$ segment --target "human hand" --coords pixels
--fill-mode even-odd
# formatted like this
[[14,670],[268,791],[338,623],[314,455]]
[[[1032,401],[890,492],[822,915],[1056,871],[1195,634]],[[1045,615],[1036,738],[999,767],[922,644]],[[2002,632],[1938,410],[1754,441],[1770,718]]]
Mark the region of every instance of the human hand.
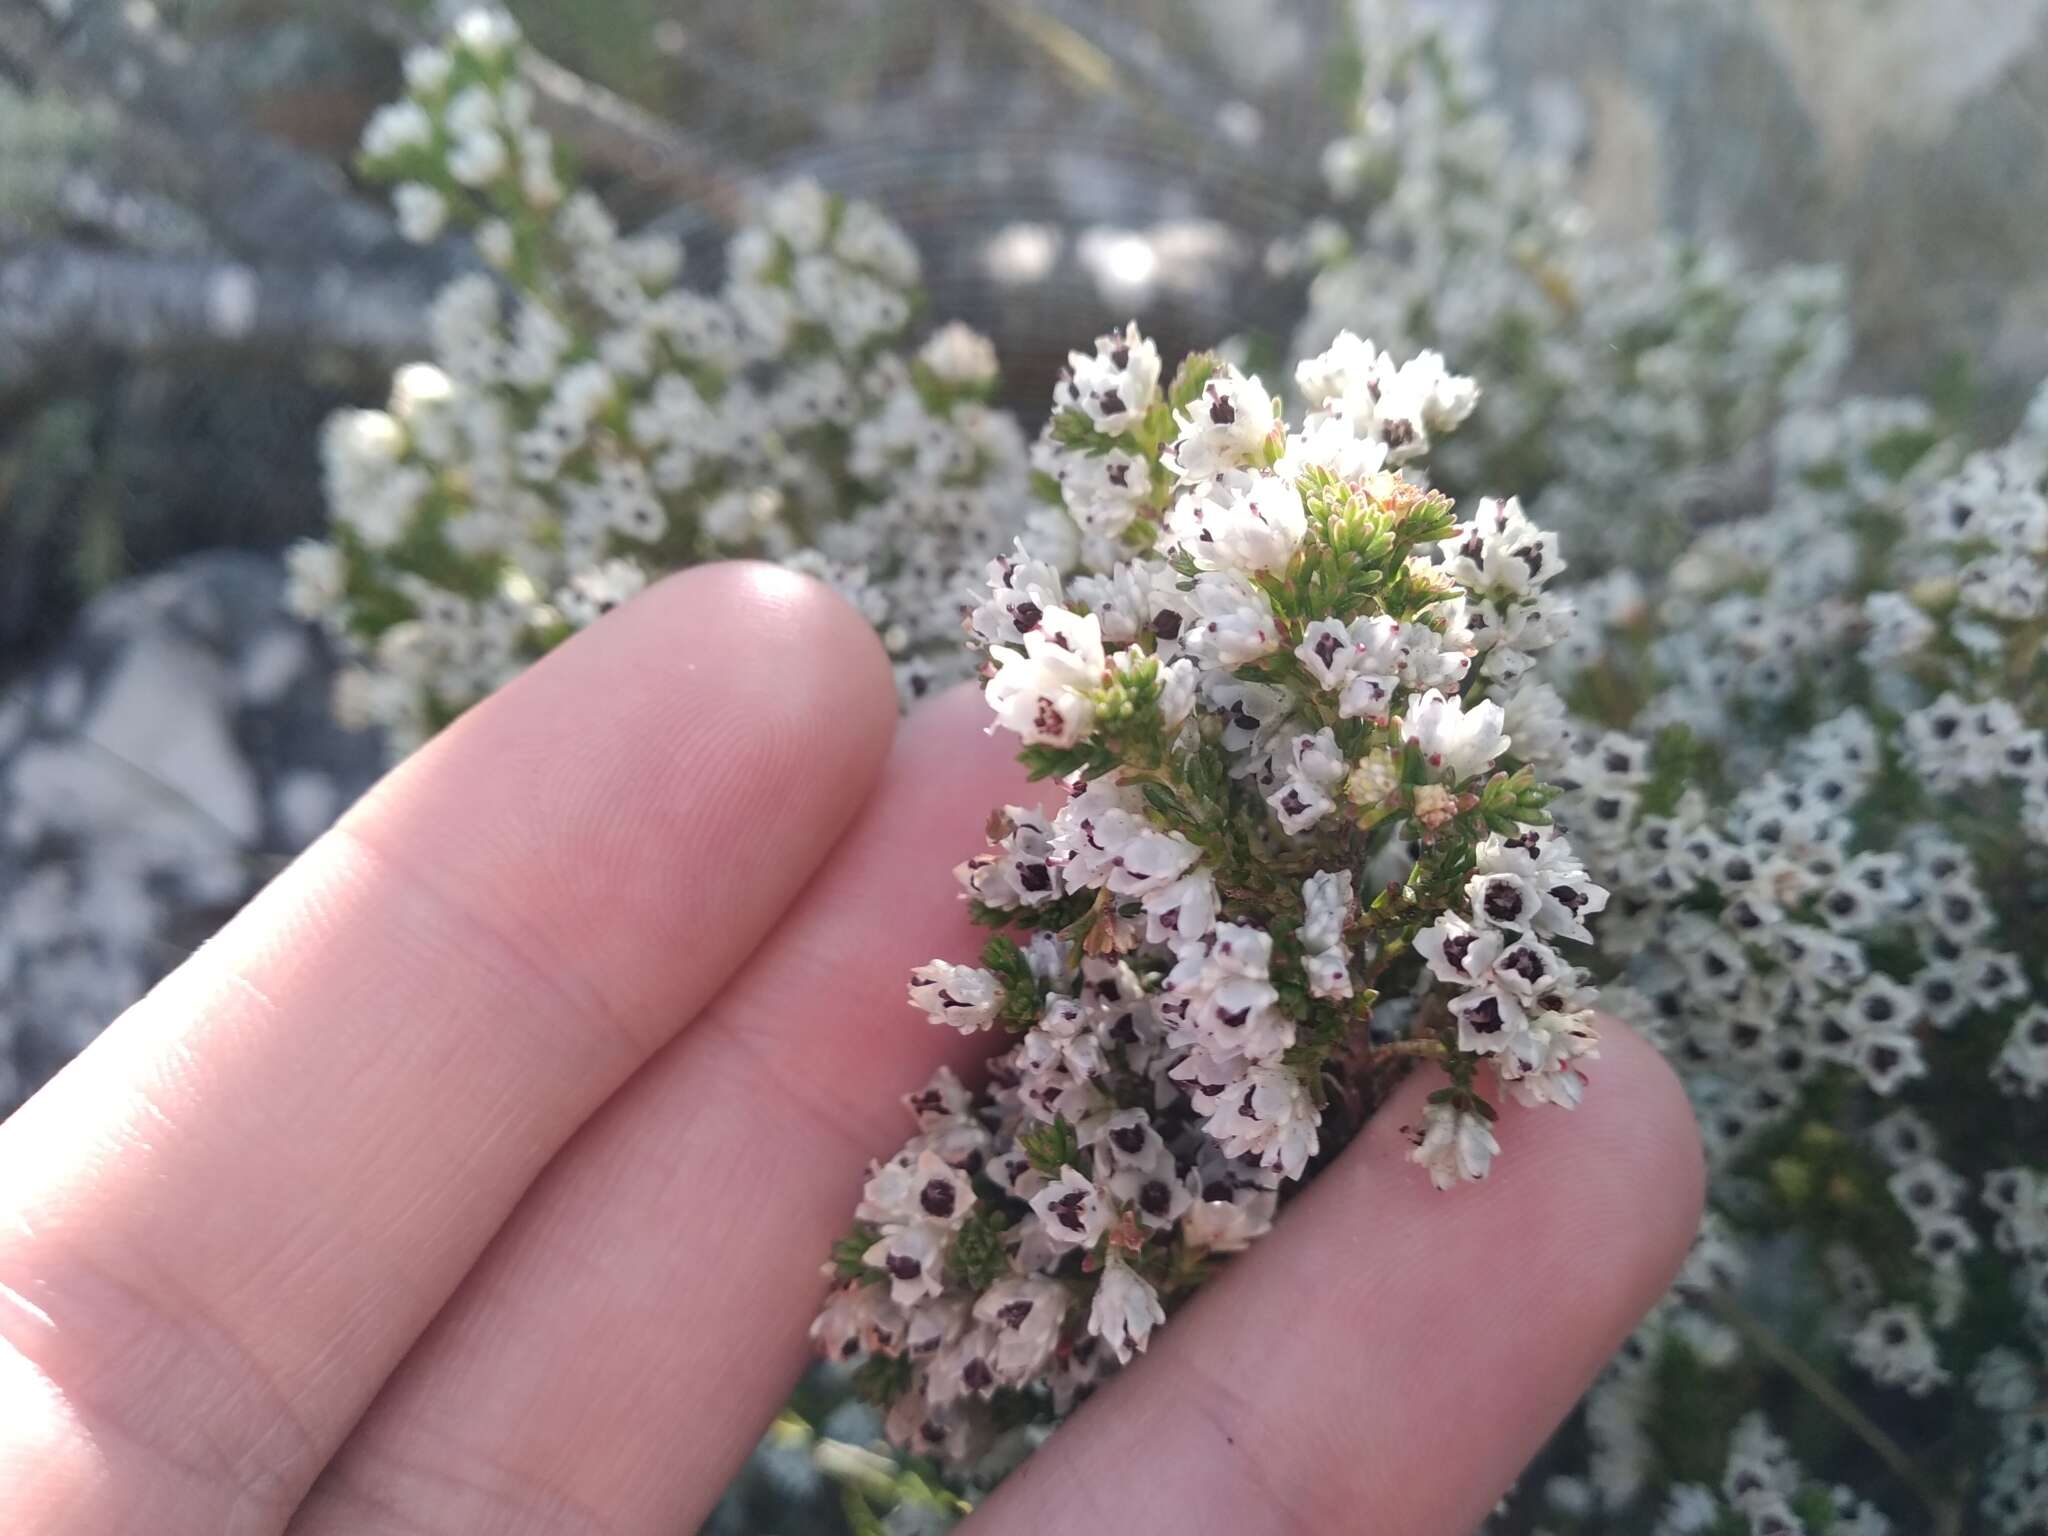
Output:
[[[675,577],[552,655],[405,763],[197,955],[0,1128],[0,1529],[13,1533],[684,1532],[701,1520],[802,1369],[823,1254],[840,1229],[863,1163],[899,1142],[900,1098],[944,1060],[968,1069],[976,1044],[907,1017],[902,980],[915,963],[968,946],[972,929],[947,873],[994,805],[1035,799],[972,696],[945,698],[898,725],[887,667],[861,620],[816,586],[762,566],[723,566]],[[1427,1082],[1419,1075],[1248,1257],[1230,1268],[975,1517],[975,1532],[1371,1530],[1453,1536],[1476,1524],[1669,1279],[1693,1230],[1701,1191],[1697,1145],[1675,1080],[1640,1039],[1610,1027],[1585,1106],[1515,1126],[1515,1151],[1484,1184],[1442,1195],[1401,1154]]]

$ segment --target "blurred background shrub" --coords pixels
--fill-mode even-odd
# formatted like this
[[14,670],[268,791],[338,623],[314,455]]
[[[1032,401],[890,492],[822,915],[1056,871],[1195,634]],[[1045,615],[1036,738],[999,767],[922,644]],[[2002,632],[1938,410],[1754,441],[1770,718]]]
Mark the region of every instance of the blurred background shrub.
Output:
[[[362,121],[395,90],[399,47],[434,26],[432,7],[395,0],[194,0],[159,5],[5,0],[0,17],[0,665],[10,673],[106,583],[203,547],[276,548],[321,526],[313,428],[335,403],[373,401],[456,254],[409,249],[345,171]],[[1317,210],[1320,148],[1339,129],[1357,61],[1340,0],[701,0],[524,0],[511,8],[561,69],[577,156],[629,225],[655,224],[712,253],[751,183],[803,173],[886,208],[924,251],[934,315],[966,317],[996,340],[1014,400],[1037,403],[1071,339],[1138,312],[1169,353],[1228,334],[1283,339],[1299,311],[1298,279],[1270,277],[1265,252]],[[1859,389],[1997,387],[2037,377],[2048,351],[2048,278],[2036,250],[2047,204],[2048,5],[2039,0],[1568,0],[1537,7],[1492,0],[1438,0],[1432,8],[1483,40],[1499,97],[1527,139],[1567,156],[1580,195],[1608,230],[1730,235],[1753,260],[1840,261],[1851,270]]]

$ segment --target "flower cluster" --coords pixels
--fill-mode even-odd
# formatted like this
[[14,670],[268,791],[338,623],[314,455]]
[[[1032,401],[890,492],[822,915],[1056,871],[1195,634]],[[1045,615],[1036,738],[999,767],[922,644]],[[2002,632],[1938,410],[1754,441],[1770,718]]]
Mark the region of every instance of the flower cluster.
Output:
[[518,32],[498,12],[467,14],[444,44],[406,57],[407,95],[372,118],[362,141],[365,173],[390,184],[402,228],[420,241],[466,229],[484,266],[450,283],[431,313],[432,360],[399,371],[388,410],[343,412],[330,423],[323,447],[334,528],[330,541],[294,551],[295,601],[358,657],[336,700],[345,719],[384,726],[402,751],[668,569],[728,553],[786,559],[838,586],[874,622],[894,656],[906,698],[965,668],[949,595],[1021,522],[1030,505],[1025,444],[1012,419],[986,405],[997,383],[993,348],[963,325],[941,327],[913,354],[898,350],[919,300],[917,252],[880,212],[802,181],[773,192],[729,242],[718,292],[680,286],[681,246],[661,235],[622,235],[596,197],[571,185],[522,74]]
[[1745,1416],[1731,1437],[1726,1465],[1718,1485],[1684,1484],[1672,1490],[1653,1527],[1654,1536],[1719,1536],[1723,1532],[1759,1536],[1794,1536],[1822,1530],[1833,1536],[1888,1536],[1894,1528],[1881,1512],[1846,1487],[1810,1482],[1794,1459],[1786,1442],[1773,1432],[1761,1413]]
[[1698,509],[1754,488],[1765,465],[1759,450],[1782,413],[1827,398],[1839,381],[1849,338],[1840,274],[1824,268],[1747,269],[1728,249],[1665,237],[1631,244],[1600,240],[1568,193],[1563,165],[1516,142],[1482,65],[1459,35],[1411,0],[1354,0],[1360,77],[1352,130],[1323,151],[1330,210],[1273,254],[1280,264],[1312,274],[1308,310],[1295,336],[1297,356],[1316,352],[1340,329],[1366,330],[1399,351],[1435,346],[1486,382],[1487,406],[1434,463],[1438,482],[1456,492],[1518,486],[1541,521],[1565,533],[1584,557],[1656,560],[1681,543]]
[[1569,616],[1545,589],[1563,562],[1513,502],[1482,502],[1469,520],[1397,470],[1470,410],[1475,389],[1429,355],[1402,365],[1348,334],[1299,373],[1316,408],[1292,431],[1261,384],[1208,357],[1191,357],[1167,383],[1156,349],[1132,326],[1073,356],[1036,455],[1043,490],[1071,514],[1073,573],[1023,547],[996,562],[968,624],[987,651],[986,700],[1035,776],[1059,786],[1052,810],[1007,806],[991,820],[991,846],[956,871],[976,920],[998,931],[975,965],[935,960],[912,976],[910,999],[934,1024],[1012,1035],[975,1091],[946,1071],[907,1101],[917,1136],[871,1170],[813,1337],[826,1357],[853,1362],[898,1443],[959,1467],[991,1452],[998,1426],[1044,1422],[1144,1348],[1170,1308],[1271,1226],[1284,1192],[1327,1160],[1415,1060],[1444,1074],[1414,1135],[1413,1159],[1441,1187],[1484,1177],[1497,1155],[1495,1099],[1574,1106],[1597,1041],[1591,987],[1569,955],[1606,899],[1542,809],[1552,794],[1515,755],[1499,697]]

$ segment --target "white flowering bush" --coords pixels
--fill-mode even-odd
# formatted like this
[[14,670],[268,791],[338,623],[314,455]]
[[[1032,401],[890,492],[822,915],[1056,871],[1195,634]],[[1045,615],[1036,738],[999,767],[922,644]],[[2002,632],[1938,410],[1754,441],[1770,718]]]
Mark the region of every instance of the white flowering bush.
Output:
[[1432,464],[1439,483],[1459,494],[1517,487],[1535,516],[1570,539],[1582,565],[1662,560],[1677,552],[1702,506],[1718,506],[1759,486],[1771,430],[1784,412],[1827,399],[1837,387],[1849,344],[1841,274],[1825,268],[1750,269],[1724,246],[1665,237],[1630,244],[1596,237],[1558,162],[1516,142],[1484,67],[1440,21],[1403,0],[1356,0],[1353,12],[1361,74],[1350,133],[1326,147],[1321,168],[1332,207],[1277,253],[1283,264],[1312,273],[1307,312],[1295,335],[1296,356],[1319,352],[1340,329],[1368,333],[1398,353],[1434,346],[1486,384],[1486,405]]
[[1557,814],[1579,837],[1588,869],[1615,893],[1592,967],[1678,1064],[1698,1108],[1713,1173],[1708,1224],[1689,1272],[1588,1401],[1589,1476],[1565,1484],[1568,1503],[1609,1511],[1656,1507],[1669,1484],[1707,1481],[1737,1422],[1790,1377],[1813,1454],[1893,1513],[1770,1527],[1752,1499],[1746,1527],[1715,1525],[1705,1495],[1674,1496],[1660,1530],[2048,1529],[2048,986],[2042,912],[2048,836],[2048,392],[2006,444],[1968,454],[1918,402],[1853,400],[1786,422],[1774,448],[1781,473],[1772,510],[1708,529],[1648,591],[1634,627],[1557,677],[1581,717]]
[[383,727],[403,751],[659,574],[705,558],[742,553],[786,560],[834,583],[878,626],[907,698],[960,671],[956,579],[1002,545],[1030,505],[1023,439],[1011,417],[987,407],[998,374],[993,348],[963,325],[942,326],[912,355],[899,350],[920,302],[916,250],[877,210],[802,181],[774,192],[729,243],[717,292],[681,287],[682,248],[661,235],[622,235],[596,196],[570,186],[561,149],[536,121],[516,29],[498,12],[467,14],[444,44],[407,55],[405,97],[374,116],[362,140],[365,174],[390,185],[401,228],[418,241],[466,232],[483,266],[449,284],[430,316],[431,358],[398,373],[388,410],[338,414],[323,443],[333,536],[294,552],[295,606],[325,624],[357,660],[338,690],[344,719]]
[[1548,589],[1563,561],[1513,502],[1482,501],[1461,524],[1450,502],[1399,473],[1471,410],[1475,389],[1429,355],[1402,366],[1351,335],[1299,370],[1312,409],[1292,431],[1259,381],[1197,355],[1164,386],[1158,351],[1131,326],[1072,356],[1037,462],[1099,561],[1068,577],[1024,549],[994,562],[970,627],[988,652],[986,702],[1035,777],[1058,785],[1053,811],[1004,806],[990,818],[991,845],[955,871],[975,918],[995,932],[976,961],[936,959],[911,977],[910,1001],[938,1026],[1011,1036],[975,1090],[945,1070],[906,1103],[917,1134],[870,1173],[813,1335],[824,1357],[853,1363],[897,1444],[960,1471],[1014,1448],[1136,1353],[1206,1276],[1269,1229],[1287,1191],[1331,1158],[1417,1061],[1440,1072],[1411,1156],[1440,1188],[1484,1177],[1498,1155],[1495,1101],[1575,1106],[1597,1041],[1593,993],[1576,961],[1607,898],[1543,810],[1554,792],[1517,753],[1501,702],[1568,617]]
[[1402,346],[1437,344],[1487,381],[1485,402],[1430,462],[1439,486],[1517,484],[1604,574],[1570,590],[1580,622],[1506,702],[1517,754],[1572,789],[1552,808],[1613,900],[1588,965],[1614,1011],[1648,1029],[1680,1070],[1698,1109],[1712,1164],[1710,1209],[1693,1259],[1502,1518],[1514,1530],[1686,1533],[2048,1530],[2048,1115],[2048,991],[2043,930],[2048,513],[2048,404],[2037,402],[2012,441],[1975,455],[1925,402],[1838,397],[1846,338],[1836,278],[1799,269],[1746,273],[1723,252],[1667,242],[1627,249],[1588,236],[1556,169],[1514,145],[1474,63],[1439,27],[1389,0],[1358,8],[1365,75],[1356,134],[1331,147],[1324,169],[1343,209],[1287,253],[1316,267],[1302,350],[1353,324]]

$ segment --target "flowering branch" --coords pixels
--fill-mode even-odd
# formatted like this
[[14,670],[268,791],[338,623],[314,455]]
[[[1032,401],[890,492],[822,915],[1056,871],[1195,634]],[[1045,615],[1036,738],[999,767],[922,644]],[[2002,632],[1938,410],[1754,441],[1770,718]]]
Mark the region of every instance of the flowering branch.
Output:
[[[519,52],[519,77],[535,92],[535,120],[571,147],[586,164],[626,179],[630,184],[706,211],[728,229],[742,223],[754,203],[745,180],[732,174],[730,151],[713,152],[673,125],[528,46]],[[346,18],[407,50],[431,46],[435,39],[414,20],[393,6],[370,0],[350,6]],[[323,19],[332,19],[332,7],[316,4],[309,7]]]
[[[1006,806],[990,823],[991,847],[956,871],[978,921],[998,931],[974,966],[937,959],[913,974],[910,999],[936,1023],[1016,1035],[977,1096],[946,1071],[907,1102],[920,1134],[870,1175],[813,1338],[887,1408],[891,1438],[961,1469],[991,1448],[998,1422],[1054,1417],[1134,1353],[1215,1266],[1269,1229],[1286,1189],[1325,1163],[1357,1122],[1356,1069],[1433,1059],[1450,1078],[1430,1099],[1412,1156],[1440,1187],[1484,1177],[1499,1148],[1482,1076],[1524,1104],[1576,1105],[1596,1042],[1592,993],[1558,946],[1583,942],[1604,899],[1542,809],[1554,792],[1515,762],[1494,700],[1562,630],[1566,615],[1543,591],[1563,562],[1513,502],[1485,502],[1461,525],[1448,502],[1399,472],[1470,412],[1475,390],[1430,354],[1403,365],[1350,335],[1298,372],[1310,414],[1291,432],[1258,382],[1207,356],[1188,359],[1169,383],[1154,347],[1131,326],[1072,356],[1035,457],[1041,493],[1071,516],[1062,551],[1083,568],[1069,577],[1025,546],[994,562],[968,628],[987,649],[986,699],[1035,778],[1059,782],[1056,812]],[[1372,1045],[1375,1014],[1432,1019],[1429,1034]],[[1354,1109],[1349,1126],[1323,1124],[1332,1088]]]
[[399,370],[388,411],[345,412],[331,422],[323,449],[335,522],[330,540],[294,551],[294,606],[325,624],[357,664],[341,676],[336,706],[348,723],[381,726],[403,751],[666,570],[726,554],[778,558],[831,582],[878,627],[907,700],[965,669],[956,626],[958,572],[982,560],[1024,521],[1029,495],[1022,434],[986,404],[997,386],[994,349],[963,325],[941,327],[911,356],[900,350],[919,300],[917,251],[877,210],[801,182],[767,196],[729,245],[723,286],[713,294],[682,285],[682,247],[662,235],[621,233],[604,204],[568,182],[522,40],[507,16],[486,10],[468,13],[445,42],[407,53],[405,97],[376,113],[364,131],[363,170],[389,185],[401,229],[416,242],[466,232],[484,267],[449,284],[429,315],[433,359]]

